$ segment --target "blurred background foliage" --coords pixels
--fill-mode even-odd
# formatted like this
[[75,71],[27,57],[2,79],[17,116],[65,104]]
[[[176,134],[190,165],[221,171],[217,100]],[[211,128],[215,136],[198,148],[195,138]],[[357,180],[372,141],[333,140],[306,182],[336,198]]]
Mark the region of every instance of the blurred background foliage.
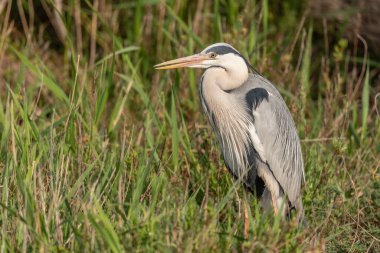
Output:
[[[237,0],[193,1],[128,0],[124,1],[90,0],[0,0],[0,102],[1,251],[100,251],[107,249],[115,252],[124,251],[278,251],[289,252],[310,250],[340,252],[380,252],[380,184],[380,95],[380,1],[320,0],[307,1],[287,0]],[[162,61],[199,52],[206,46],[221,41],[230,43],[248,59],[256,69],[276,85],[284,97],[293,115],[302,140],[307,182],[304,191],[304,201],[309,227],[300,232],[293,223],[282,224],[277,218],[262,216],[254,199],[236,186],[227,173],[213,136],[199,105],[197,90],[199,71],[185,70],[165,72],[155,71],[152,66]],[[247,226],[244,209],[249,211],[249,222]]]

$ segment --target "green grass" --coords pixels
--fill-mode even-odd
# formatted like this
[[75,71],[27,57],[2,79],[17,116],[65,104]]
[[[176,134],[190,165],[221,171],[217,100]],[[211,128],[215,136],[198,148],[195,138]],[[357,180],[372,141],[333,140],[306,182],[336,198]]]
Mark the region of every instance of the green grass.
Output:
[[[97,8],[92,1],[83,1],[79,10],[74,0],[69,0],[60,17],[67,30],[64,41],[59,40],[49,19],[44,19],[44,9],[37,3],[10,1],[0,15],[0,230],[1,252],[105,252],[250,252],[300,252],[311,250],[334,252],[380,252],[380,118],[376,111],[375,97],[379,90],[374,77],[375,67],[360,66],[368,60],[359,56],[357,69],[346,64],[353,61],[352,48],[339,40],[327,50],[314,25],[319,22],[308,17],[302,22],[302,6],[295,1],[285,1],[284,13],[278,15],[275,10],[283,5],[282,1],[205,1],[200,9],[196,1],[125,1],[119,4],[101,0]],[[197,92],[197,81],[201,72],[191,70],[155,71],[152,66],[162,61],[197,52],[207,45],[221,41],[229,42],[242,52],[261,73],[276,84],[283,95],[294,117],[302,142],[307,182],[302,192],[308,227],[302,230],[297,229],[295,222],[282,222],[279,218],[263,214],[256,200],[233,181],[225,168],[214,136],[201,109]],[[22,6],[28,30],[23,29],[19,15]],[[248,233],[244,233],[245,207],[249,222]],[[96,44],[95,55],[90,51],[91,40]],[[79,12],[81,26],[75,19],[74,10]],[[97,28],[92,34],[91,23],[97,20]],[[52,1],[46,1],[47,6],[53,11]],[[29,21],[33,13],[35,22]]]

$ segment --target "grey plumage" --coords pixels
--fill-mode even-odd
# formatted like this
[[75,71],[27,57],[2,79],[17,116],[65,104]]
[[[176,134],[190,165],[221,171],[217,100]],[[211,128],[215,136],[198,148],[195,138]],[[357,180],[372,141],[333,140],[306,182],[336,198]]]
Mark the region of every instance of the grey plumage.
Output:
[[181,59],[171,61],[157,65],[158,68],[190,67],[206,68],[199,82],[199,93],[202,106],[214,131],[217,135],[226,164],[232,174],[243,182],[248,189],[255,192],[262,200],[264,207],[271,202],[276,214],[281,210],[284,217],[289,211],[289,206],[296,208],[298,219],[302,220],[303,212],[301,194],[301,186],[304,182],[304,171],[302,153],[299,139],[293,119],[281,95],[272,83],[254,71],[248,61],[233,47],[224,43],[218,43],[208,47],[199,54]]
[[[253,117],[253,123],[256,129],[257,134],[264,148],[269,154],[265,156],[266,160],[266,164],[261,166],[268,166],[275,178],[279,183],[292,205],[302,209],[301,194],[301,185],[304,181],[304,173],[302,153],[299,139],[295,125],[291,115],[282,97],[275,87],[266,79],[256,74],[251,74],[248,80],[239,88],[233,91],[238,96],[243,96],[253,90],[262,89],[267,91],[269,95],[267,99],[256,98],[251,108]],[[263,115],[264,118],[255,120],[255,115]]]

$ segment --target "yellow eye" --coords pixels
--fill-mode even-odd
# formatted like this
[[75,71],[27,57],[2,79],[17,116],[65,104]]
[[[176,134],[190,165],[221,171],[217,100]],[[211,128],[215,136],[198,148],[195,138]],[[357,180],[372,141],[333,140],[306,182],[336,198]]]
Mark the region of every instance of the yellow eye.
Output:
[[211,58],[216,58],[217,54],[213,52],[211,52],[210,55]]

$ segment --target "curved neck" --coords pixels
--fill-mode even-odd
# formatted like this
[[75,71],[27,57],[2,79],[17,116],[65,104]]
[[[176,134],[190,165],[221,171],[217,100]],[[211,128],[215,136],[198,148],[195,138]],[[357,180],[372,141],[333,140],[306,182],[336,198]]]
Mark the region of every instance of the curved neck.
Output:
[[208,105],[212,111],[215,111],[228,107],[229,101],[228,97],[228,93],[225,92],[226,88],[226,81],[223,79],[228,78],[225,69],[218,67],[213,67],[206,70],[203,75],[202,80],[202,93],[203,97]]
[[[227,92],[227,91],[238,88],[240,86],[248,79],[248,70],[246,75],[240,73],[240,75],[234,75],[230,73],[235,73],[235,71],[228,72],[222,68],[218,67],[214,67],[206,70],[202,78],[201,91],[201,95],[205,101],[207,105],[212,112],[217,115],[227,115],[234,114],[237,116],[244,117],[245,112],[245,108],[240,102],[238,97],[234,96]],[[221,120],[222,118],[216,117]]]
[[244,65],[245,66],[236,65],[232,65],[227,68],[221,67],[212,67],[206,70],[204,74],[204,83],[210,84],[212,83],[216,85],[221,89],[225,91],[230,90],[237,88],[243,84],[248,78],[248,68]]
[[[247,113],[244,103],[241,103],[241,99],[232,93],[225,92],[233,87],[237,88],[247,80],[243,78],[231,77],[223,68],[213,68],[207,70],[202,78],[200,89],[201,100],[204,109],[212,126],[217,134],[226,160],[230,162],[229,166],[234,169],[239,170],[247,167],[247,161],[248,161],[246,149],[249,145],[248,138],[250,118],[251,118]],[[234,149],[234,155],[230,152],[225,151],[232,148]],[[241,176],[245,173],[241,172]],[[223,87],[228,87],[224,89]]]

